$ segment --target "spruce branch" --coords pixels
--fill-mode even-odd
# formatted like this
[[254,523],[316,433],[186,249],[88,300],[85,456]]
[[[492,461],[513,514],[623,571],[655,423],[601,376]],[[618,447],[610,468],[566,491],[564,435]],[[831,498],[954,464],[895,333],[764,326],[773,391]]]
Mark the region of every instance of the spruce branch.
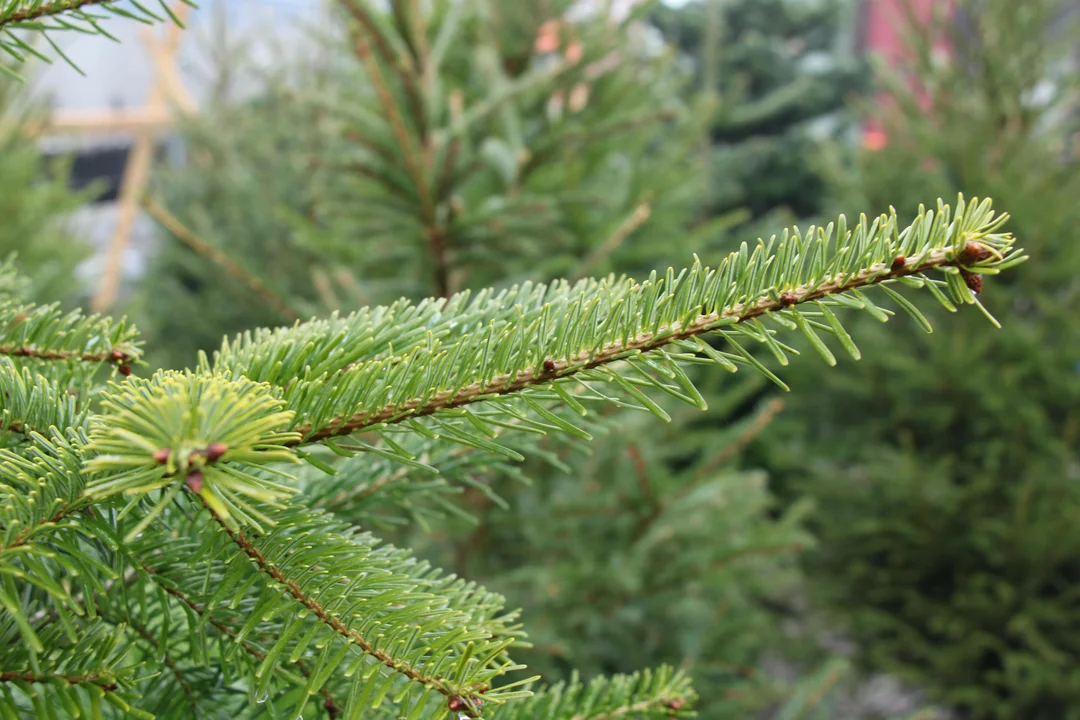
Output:
[[[1012,236],[996,233],[1007,216],[994,216],[988,201],[965,204],[962,197],[956,215],[940,203],[937,213],[923,211],[912,225],[900,232],[895,215],[879,217],[872,225],[864,218],[850,234],[840,218],[836,250],[829,248],[834,226],[801,236],[797,230],[785,237],[774,254],[763,241],[751,254],[746,247],[727,258],[715,272],[696,263],[688,272],[642,283],[578,285],[577,293],[551,292],[552,299],[531,323],[491,323],[469,335],[461,335],[455,344],[435,345],[429,332],[424,342],[391,367],[382,359],[359,364],[346,374],[326,381],[322,393],[361,398],[360,405],[385,392],[373,379],[385,372],[393,389],[410,387],[423,378],[450,374],[437,391],[429,386],[413,397],[396,398],[378,407],[297,426],[304,444],[444,412],[590,373],[621,360],[643,356],[712,333],[722,333],[733,345],[735,332],[763,341],[785,362],[784,349],[757,320],[771,315],[785,327],[801,330],[831,365],[836,360],[817,334],[819,330],[835,334],[848,350],[855,347],[824,301],[842,302],[887,320],[887,315],[859,290],[905,279],[917,286],[928,286],[940,300],[952,306],[925,272],[945,270],[949,290],[957,304],[979,302],[964,286],[971,271],[992,274],[1026,259],[1012,248]],[[295,407],[314,388],[301,382],[289,388],[287,404]],[[907,300],[886,288],[892,298],[924,325],[927,321]],[[738,345],[734,361],[758,364]],[[809,304],[822,309],[819,316],[797,307]],[[548,310],[556,298],[562,301],[561,312]],[[542,289],[529,300],[536,304],[545,294]],[[498,361],[507,369],[496,373]],[[412,369],[421,374],[401,376]],[[465,326],[450,315],[447,320]]]
[[141,201],[144,208],[162,227],[197,253],[221,268],[230,276],[244,284],[257,296],[287,320],[294,321],[299,319],[299,313],[277,294],[271,291],[260,278],[249,272],[221,251],[200,238],[166,209],[147,196]]
[[52,2],[43,2],[31,0],[11,0],[0,14],[0,28],[10,24],[15,24],[84,9],[92,6],[106,4],[117,0],[56,0]]
[[[238,636],[237,631],[215,616],[211,609],[200,604],[177,587],[163,575],[146,564],[139,561],[139,567],[166,593],[182,603],[201,618],[205,618],[207,622],[228,638],[239,645],[246,653],[260,663],[265,662],[266,654],[251,642]],[[335,719],[340,711],[340,703],[326,686],[319,689],[319,693],[324,699],[324,706],[331,720]],[[306,679],[311,677],[311,672],[302,660],[298,659],[292,662]],[[281,667],[275,665],[274,670],[279,673],[283,672]]]
[[[116,41],[115,37],[99,24],[109,15],[127,18],[145,24],[170,21],[183,28],[183,23],[173,10],[168,7],[165,0],[157,0],[164,14],[159,15],[140,3],[122,3],[117,0],[54,0],[47,2],[40,0],[0,0],[0,48],[20,62],[24,62],[29,54],[48,61],[48,57],[37,50],[16,32],[21,30],[42,34],[53,50],[77,71],[81,72],[47,33],[55,31],[74,31],[86,34],[102,35]],[[194,6],[193,0],[182,0],[187,4]]]
[[85,316],[77,310],[66,314],[60,311],[58,304],[42,306],[5,303],[0,305],[0,355],[37,361],[112,364],[122,369],[129,367],[140,359],[141,353],[137,329],[123,319],[115,320],[97,315]]
[[[208,505],[203,504],[214,523],[256,569],[307,610],[335,637],[344,641],[343,653],[352,646],[403,678],[443,696],[469,716],[486,701],[496,704],[521,695],[512,689],[518,682],[485,694],[483,689],[493,677],[519,667],[499,660],[520,632],[505,624],[515,613],[493,618],[492,614],[501,611],[501,598],[453,578],[439,579],[396,549],[385,547],[376,551],[335,534],[336,522],[317,514],[279,514],[271,534],[252,537],[232,527]],[[290,529],[296,520],[305,520],[306,554],[315,559],[317,567],[295,562],[281,551],[295,546]],[[402,635],[403,623],[413,626],[412,641]],[[427,647],[414,641],[423,635]]]

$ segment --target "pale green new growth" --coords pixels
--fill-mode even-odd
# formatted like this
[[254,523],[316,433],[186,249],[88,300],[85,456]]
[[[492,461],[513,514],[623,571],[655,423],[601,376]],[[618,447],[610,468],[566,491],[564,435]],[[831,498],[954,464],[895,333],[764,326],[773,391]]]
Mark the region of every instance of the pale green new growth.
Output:
[[[594,406],[613,403],[666,415],[654,399],[658,390],[700,407],[705,404],[683,369],[687,363],[754,368],[782,384],[747,343],[763,345],[783,366],[795,352],[782,333],[798,332],[831,365],[836,346],[858,359],[858,349],[841,322],[849,309],[887,321],[892,302],[926,327],[925,319],[898,284],[925,290],[949,309],[979,301],[968,288],[974,274],[993,275],[1026,259],[986,202],[960,200],[955,212],[942,204],[900,229],[894,214],[848,228],[843,221],[740,249],[711,270],[700,263],[637,283],[624,278],[535,285],[380,308],[240,336],[191,371],[116,380],[100,394],[82,375],[52,369],[114,364],[123,370],[139,357],[134,330],[121,322],[60,316],[54,309],[0,304],[0,337],[9,357],[0,359],[0,406],[12,445],[0,456],[0,711],[91,715],[103,701],[130,714],[145,706],[204,717],[251,717],[264,708],[280,716],[363,717],[389,704],[407,718],[477,717],[579,719],[680,716],[694,699],[686,677],[664,670],[533,691],[511,654],[525,636],[500,596],[437,570],[333,514],[356,507],[409,471],[427,473],[435,491],[466,482],[473,463],[510,472],[517,461],[538,451],[531,439],[551,433],[587,440]],[[105,628],[128,639],[129,655],[110,649],[81,652]],[[66,395],[75,380],[93,397]],[[395,499],[409,512],[424,514],[407,498]]]

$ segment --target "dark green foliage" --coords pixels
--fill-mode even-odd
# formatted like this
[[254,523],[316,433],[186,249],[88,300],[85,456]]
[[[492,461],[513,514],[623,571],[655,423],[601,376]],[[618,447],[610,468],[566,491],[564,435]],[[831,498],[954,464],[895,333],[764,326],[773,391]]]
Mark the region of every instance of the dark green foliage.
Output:
[[758,458],[776,471],[786,495],[810,494],[818,503],[815,527],[822,544],[808,571],[840,620],[849,621],[869,665],[902,674],[971,718],[1077,718],[1080,706],[1080,648],[1076,586],[1080,543],[1077,442],[1080,425],[1080,330],[1073,302],[1080,259],[1074,231],[1080,224],[1080,179],[1070,141],[1076,130],[1075,13],[1065,16],[1063,3],[1042,0],[1021,5],[1002,1],[960,3],[967,16],[948,33],[958,60],[946,64],[932,60],[927,33],[916,33],[915,76],[930,90],[929,112],[903,89],[896,109],[882,111],[890,142],[884,151],[847,157],[838,180],[844,207],[915,203],[958,187],[977,189],[1006,201],[1036,262],[1006,277],[984,276],[984,301],[991,312],[1012,317],[1002,332],[988,332],[970,316],[930,317],[938,331],[930,337],[909,326],[897,334],[865,326],[864,361],[842,374],[802,376],[792,382],[793,421],[763,444]]
[[[816,142],[810,128],[816,123],[829,133],[842,118],[837,112],[866,87],[864,71],[843,49],[848,42],[843,25],[851,10],[838,0],[694,0],[678,7],[659,6],[651,16],[654,24],[694,62],[696,79],[717,93],[719,105],[711,119],[708,133],[713,146],[712,185],[707,207],[715,214],[743,208],[758,219],[780,209],[800,218],[819,214],[827,195],[826,181],[810,162]],[[716,22],[715,68],[705,68],[710,22]]]

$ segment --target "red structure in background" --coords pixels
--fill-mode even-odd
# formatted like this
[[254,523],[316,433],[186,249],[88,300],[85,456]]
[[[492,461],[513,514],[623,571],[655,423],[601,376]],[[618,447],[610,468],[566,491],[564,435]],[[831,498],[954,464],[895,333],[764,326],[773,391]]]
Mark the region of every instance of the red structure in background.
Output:
[[[921,23],[930,22],[935,5],[952,5],[952,0],[863,0],[861,11],[861,45],[863,52],[878,55],[893,69],[903,70],[908,51],[905,47],[905,35],[909,26],[908,18],[912,15]],[[875,118],[869,118],[863,128],[863,143],[866,148],[876,150],[884,148],[888,142],[887,134]],[[936,44],[939,51],[948,53],[948,44],[946,38],[939,38]],[[880,101],[888,102],[888,96],[881,96]],[[929,98],[922,96],[928,107]]]

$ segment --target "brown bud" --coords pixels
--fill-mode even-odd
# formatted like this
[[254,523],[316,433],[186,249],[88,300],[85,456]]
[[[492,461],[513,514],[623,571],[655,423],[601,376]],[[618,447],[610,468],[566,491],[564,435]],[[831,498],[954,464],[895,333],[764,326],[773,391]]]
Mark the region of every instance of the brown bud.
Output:
[[219,442],[214,442],[207,445],[205,452],[207,463],[214,463],[224,455],[228,451],[228,447],[226,444]]
[[961,271],[961,273],[965,283],[970,290],[976,294],[981,294],[983,289],[983,283],[982,276],[978,274],[965,271]]
[[783,306],[788,307],[794,305],[799,301],[797,297],[794,293],[786,292],[780,295],[780,301]]
[[465,709],[466,705],[465,701],[460,698],[456,697],[451,697],[448,702],[448,706],[451,711],[456,711]]
[[973,241],[969,241],[958,255],[956,260],[963,265],[971,265],[982,261],[990,257],[992,253],[989,249],[977,242]]
[[164,464],[167,463],[171,454],[171,449],[166,447],[167,448],[160,448],[154,452],[153,457],[154,461],[160,464]]
[[131,367],[128,365],[122,365],[118,367],[119,373],[125,377],[129,377],[132,373]]
[[673,699],[665,702],[665,707],[674,710],[680,709],[684,706],[685,702],[683,699]]
[[550,373],[555,372],[556,368],[556,365],[553,359],[548,358],[543,361],[543,365],[544,371]]
[[891,264],[891,271],[895,273],[896,272],[900,272],[906,268],[906,260],[905,256],[901,254],[896,256],[893,260]]
[[204,482],[202,471],[194,471],[186,477],[185,482],[188,488],[193,492],[200,493],[203,488]]
[[124,360],[126,356],[125,353],[119,350],[113,350],[110,354],[110,358],[114,361],[120,361]]

